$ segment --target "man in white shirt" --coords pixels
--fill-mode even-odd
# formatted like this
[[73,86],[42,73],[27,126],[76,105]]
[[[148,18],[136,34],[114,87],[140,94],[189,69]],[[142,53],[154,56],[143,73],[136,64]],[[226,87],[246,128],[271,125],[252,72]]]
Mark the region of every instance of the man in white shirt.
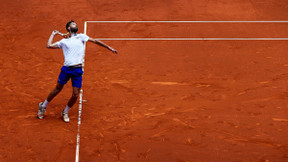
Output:
[[106,48],[114,53],[117,53],[117,51],[99,40],[88,37],[86,34],[77,34],[78,28],[76,23],[72,20],[66,24],[66,29],[69,33],[67,37],[57,42],[52,43],[55,35],[60,34],[57,30],[53,31],[49,39],[47,44],[47,48],[56,49],[62,48],[64,56],[64,65],[61,69],[56,87],[50,92],[46,100],[39,104],[39,109],[37,115],[39,119],[43,119],[48,103],[52,101],[52,100],[62,89],[69,79],[71,79],[73,90],[72,95],[67,104],[65,108],[61,113],[62,117],[65,122],[69,122],[68,112],[75,103],[79,95],[82,84],[82,77],[83,73],[82,68],[84,60],[85,44],[87,41],[95,43],[101,46]]

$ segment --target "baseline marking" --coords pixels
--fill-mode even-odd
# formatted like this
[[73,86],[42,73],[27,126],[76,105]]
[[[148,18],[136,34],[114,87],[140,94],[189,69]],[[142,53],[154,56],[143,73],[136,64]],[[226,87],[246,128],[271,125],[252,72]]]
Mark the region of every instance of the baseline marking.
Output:
[[288,21],[85,21],[86,24],[86,22],[89,23],[288,23]]
[[261,40],[262,41],[279,41],[288,40],[288,38],[98,38],[96,39],[103,40],[116,40],[121,41],[125,40],[130,41],[250,41],[252,40],[257,41]]
[[[83,90],[81,87],[79,98],[78,116],[77,135],[76,149],[75,162],[79,162],[79,157],[80,141],[80,130],[81,120],[82,108],[82,104],[84,101],[87,102],[87,100],[83,100],[82,98],[83,94]],[[87,28],[87,23],[85,20],[84,27],[84,34],[86,34]],[[84,55],[84,59],[85,57],[86,47],[86,43],[85,41],[84,50],[85,50]],[[84,73],[84,68],[85,60],[83,61],[83,65],[82,69]],[[83,82],[82,80],[82,84],[83,86]]]
[[80,128],[81,122],[82,106],[82,101],[83,91],[81,88],[79,98],[79,104],[78,119],[77,134],[77,138],[76,149],[76,153],[75,162],[79,162],[79,156],[80,140]]

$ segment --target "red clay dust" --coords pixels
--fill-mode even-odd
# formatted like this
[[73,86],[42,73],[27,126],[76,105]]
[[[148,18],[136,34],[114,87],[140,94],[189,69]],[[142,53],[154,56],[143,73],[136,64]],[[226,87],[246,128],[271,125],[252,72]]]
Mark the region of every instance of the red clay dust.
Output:
[[[257,40],[195,41],[142,41],[122,41],[108,40],[104,42],[119,51],[117,55],[92,43],[86,43],[85,68],[83,79],[83,99],[88,101],[82,104],[83,108],[81,118],[79,159],[83,162],[147,162],[238,161],[288,161],[288,92],[287,88],[288,72],[288,41]],[[64,61],[62,50],[45,48],[52,30],[66,33],[65,24],[72,19],[78,24],[79,32],[84,33],[84,21],[130,21],[134,20],[147,21],[278,21],[288,21],[288,2],[284,0],[219,0],[215,1],[203,0],[143,0],[139,1],[123,0],[102,1],[98,0],[52,0],[48,1],[26,0],[1,0],[0,33],[1,42],[0,73],[0,161],[75,161],[78,114],[78,103],[69,111],[70,123],[64,123],[61,118],[61,113],[72,93],[71,81],[67,83],[62,91],[49,105],[44,120],[37,119],[38,103],[44,101],[51,90],[55,87],[59,73]],[[87,35],[93,38],[288,38],[288,23],[275,23],[105,23],[88,23]],[[62,39],[58,34],[54,41]]]

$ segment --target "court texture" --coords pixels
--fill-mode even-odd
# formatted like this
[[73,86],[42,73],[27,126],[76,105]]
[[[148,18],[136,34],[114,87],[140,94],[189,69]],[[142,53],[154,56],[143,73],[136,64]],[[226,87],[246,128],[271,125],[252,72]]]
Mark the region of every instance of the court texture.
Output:
[[[148,0],[135,1],[127,0],[102,1],[98,0],[52,0],[48,1],[24,0],[1,0],[0,27],[1,50],[0,65],[0,161],[34,161],[133,162],[150,162],[239,161],[288,161],[288,91],[287,87],[288,73],[288,2],[284,0]],[[86,43],[86,49],[82,97],[69,112],[71,123],[63,123],[60,114],[72,93],[70,81],[56,98],[48,105],[45,119],[39,120],[36,116],[39,102],[43,101],[56,84],[58,75],[63,64],[62,50],[47,49],[46,44],[52,31],[56,29],[64,33],[66,23],[72,19],[77,22],[80,34],[86,32],[88,36],[99,39],[118,50],[119,54],[115,55],[109,51],[91,43]],[[79,107],[82,107],[80,124]],[[55,41],[61,40],[61,36],[56,36]]]

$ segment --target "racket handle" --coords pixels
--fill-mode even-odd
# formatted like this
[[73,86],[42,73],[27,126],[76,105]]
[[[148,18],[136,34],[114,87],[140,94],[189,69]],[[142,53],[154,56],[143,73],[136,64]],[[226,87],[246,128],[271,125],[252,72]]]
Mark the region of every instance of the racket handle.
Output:
[[65,34],[61,33],[58,33],[64,38],[68,38],[68,34],[70,33]]

